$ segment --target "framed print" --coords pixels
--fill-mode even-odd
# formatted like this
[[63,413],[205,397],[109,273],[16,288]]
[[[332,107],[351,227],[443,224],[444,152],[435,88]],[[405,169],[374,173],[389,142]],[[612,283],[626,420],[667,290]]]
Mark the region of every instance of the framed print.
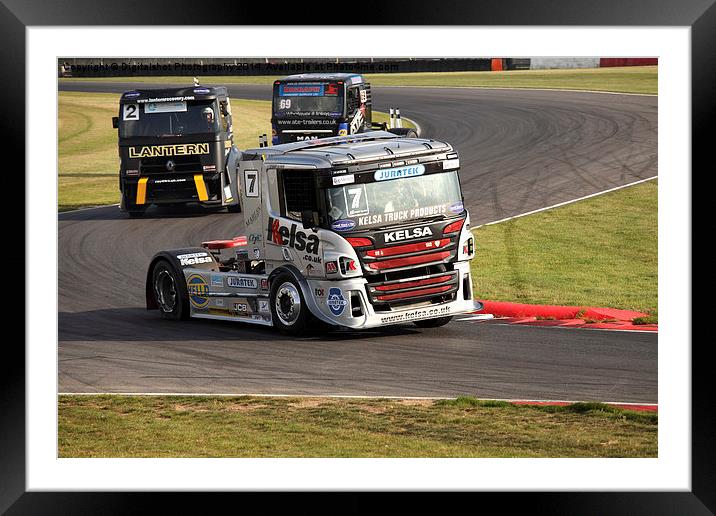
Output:
[[[6,346],[0,508],[12,514],[133,509],[156,490],[167,507],[185,503],[180,491],[358,491],[346,498],[352,512],[371,506],[372,491],[461,491],[522,504],[535,512],[705,514],[714,511],[713,396],[706,382],[705,346],[691,346],[691,162],[706,154],[705,130],[711,118],[716,8],[708,1],[689,1],[676,12],[658,0],[627,5],[560,2],[547,7],[462,5],[371,8],[372,26],[335,25],[326,14],[267,20],[272,26],[234,26],[244,20],[266,20],[265,11],[252,5],[222,5],[220,14],[187,2],[142,4],[142,13],[113,3],[63,5],[12,0],[1,7],[5,44],[3,101],[5,150],[20,155],[25,175],[12,189],[25,191],[24,251],[15,242],[9,263],[24,266],[25,348]],[[451,258],[489,256],[489,242],[468,237],[509,220],[513,232],[549,209],[594,205],[592,212],[571,211],[577,222],[545,219],[564,240],[577,239],[598,216],[597,196],[637,184],[650,189],[650,218],[642,225],[621,218],[633,205],[615,205],[604,216],[609,224],[651,239],[651,255],[634,254],[653,291],[625,338],[618,310],[595,316],[577,292],[572,303],[540,301],[540,306],[572,305],[584,308],[570,315],[515,312],[493,321],[504,299],[438,314],[442,303],[473,303],[474,268],[452,265]],[[510,423],[511,432],[552,424],[572,405],[568,424],[579,425],[580,411],[601,410],[610,424],[650,424],[644,443],[623,439],[624,426],[609,427],[592,448],[565,452],[557,445],[540,454],[528,448],[476,452],[467,445],[488,435],[450,425],[455,438],[433,455],[424,449],[437,432],[403,416],[412,408],[449,407],[444,418],[491,417],[505,405],[517,410],[526,401],[539,422]],[[599,85],[553,88],[550,82],[528,89],[501,85],[448,82],[461,72],[510,77],[569,62],[571,72],[635,64],[649,66],[648,86],[605,92]],[[364,317],[363,335],[346,322],[344,333],[297,338],[285,331],[305,322],[304,306],[317,327]],[[208,431],[193,429],[169,442],[173,423],[215,409],[230,417]],[[559,263],[553,259],[509,279],[530,291]],[[585,259],[583,266],[594,287],[614,272]],[[273,454],[291,432],[306,440],[308,449]],[[345,443],[391,425],[396,426],[358,450]],[[391,447],[412,431],[420,434],[409,453],[391,453]],[[237,455],[230,441],[258,435],[249,452]],[[435,156],[398,154],[423,139]],[[327,251],[328,232],[349,243],[344,252]],[[389,80],[372,71],[378,66],[402,66]],[[356,423],[349,433],[332,433],[337,419]],[[112,435],[104,449],[92,447],[101,431]],[[391,159],[370,154],[378,138]],[[316,397],[350,402],[336,411]],[[355,287],[362,270],[381,276]],[[506,252],[516,261],[522,232]],[[277,155],[291,153],[292,175]],[[331,446],[309,449],[322,434]],[[305,420],[281,419],[302,408]],[[412,73],[425,83],[399,83]],[[225,448],[191,448],[210,441]],[[440,265],[421,258],[441,254]],[[334,41],[353,41],[350,52]],[[230,222],[242,219],[245,233]],[[349,57],[351,69],[337,69]]]

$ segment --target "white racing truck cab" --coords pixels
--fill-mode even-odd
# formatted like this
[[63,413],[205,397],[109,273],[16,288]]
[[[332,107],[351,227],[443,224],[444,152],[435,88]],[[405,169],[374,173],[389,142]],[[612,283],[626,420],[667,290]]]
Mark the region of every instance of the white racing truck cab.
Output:
[[351,136],[297,142],[248,150],[228,164],[238,186],[245,234],[228,239],[203,242],[201,247],[162,251],[151,260],[146,279],[147,309],[158,309],[164,317],[175,319],[192,317],[230,320],[274,326],[283,332],[296,333],[308,328],[315,319],[331,325],[354,329],[370,328],[411,322],[421,327],[443,326],[455,315],[480,310],[481,303],[473,300],[469,262],[474,256],[474,239],[460,189],[458,154],[450,144],[432,139],[407,138],[379,130]]

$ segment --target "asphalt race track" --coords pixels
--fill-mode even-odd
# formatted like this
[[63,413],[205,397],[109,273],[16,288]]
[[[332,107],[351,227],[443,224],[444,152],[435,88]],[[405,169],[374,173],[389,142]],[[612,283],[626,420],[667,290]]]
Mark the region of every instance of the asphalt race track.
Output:
[[[143,308],[145,268],[155,251],[243,234],[242,216],[199,210],[179,211],[151,208],[144,219],[131,220],[114,206],[59,214],[59,392],[163,392],[436,396],[471,395],[484,398],[623,401],[657,403],[657,334],[512,326],[458,320],[441,329],[422,330],[410,325],[357,333],[339,331],[299,338],[284,337],[271,329],[229,322],[207,321],[169,322]],[[449,140],[461,154],[461,183],[474,226],[573,199],[657,175],[657,97],[600,93],[452,88],[411,88],[374,87],[375,109],[382,111],[397,105],[404,115],[419,123],[423,136]],[[60,82],[59,90],[121,92],[141,85],[129,83]],[[229,85],[231,97],[270,100],[270,86]],[[241,113],[237,110],[234,123],[241,124]]]

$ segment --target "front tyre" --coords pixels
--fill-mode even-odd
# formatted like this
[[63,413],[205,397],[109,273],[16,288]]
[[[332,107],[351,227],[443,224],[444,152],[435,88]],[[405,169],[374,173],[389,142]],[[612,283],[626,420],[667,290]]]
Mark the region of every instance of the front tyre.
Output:
[[159,260],[155,265],[152,272],[152,287],[157,306],[163,318],[175,320],[185,320],[189,318],[188,296],[185,293],[187,287],[182,283],[185,279],[177,277],[173,267],[165,260]]
[[414,321],[415,325],[421,328],[434,328],[443,326],[447,324],[452,320],[453,316],[448,316],[432,319],[422,320],[418,321]]
[[309,319],[309,312],[307,307],[300,287],[291,274],[285,272],[278,275],[272,282],[270,293],[270,307],[274,325],[281,333],[288,334],[300,334],[306,329]]

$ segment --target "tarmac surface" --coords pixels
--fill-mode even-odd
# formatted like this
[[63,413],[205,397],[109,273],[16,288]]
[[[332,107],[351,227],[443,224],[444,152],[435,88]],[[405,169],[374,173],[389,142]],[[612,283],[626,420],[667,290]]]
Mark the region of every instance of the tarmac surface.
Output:
[[[657,403],[657,334],[513,326],[456,320],[444,328],[429,330],[408,325],[363,332],[336,331],[302,338],[283,337],[271,329],[237,323],[197,320],[171,323],[144,309],[144,278],[150,258],[157,251],[243,234],[242,215],[197,209],[186,211],[152,208],[144,219],[130,219],[115,206],[59,214],[59,392],[164,392],[398,396],[445,396],[468,395],[484,398],[557,400],[588,400]],[[563,202],[657,175],[657,97],[580,92],[446,88],[374,87],[374,110],[385,111],[394,106],[421,126],[421,136],[448,140],[460,153],[462,187],[474,226]],[[60,82],[60,91],[122,92],[142,85],[133,83]],[[228,85],[231,98],[270,100],[270,86]],[[241,123],[241,112],[235,109],[235,123]]]

